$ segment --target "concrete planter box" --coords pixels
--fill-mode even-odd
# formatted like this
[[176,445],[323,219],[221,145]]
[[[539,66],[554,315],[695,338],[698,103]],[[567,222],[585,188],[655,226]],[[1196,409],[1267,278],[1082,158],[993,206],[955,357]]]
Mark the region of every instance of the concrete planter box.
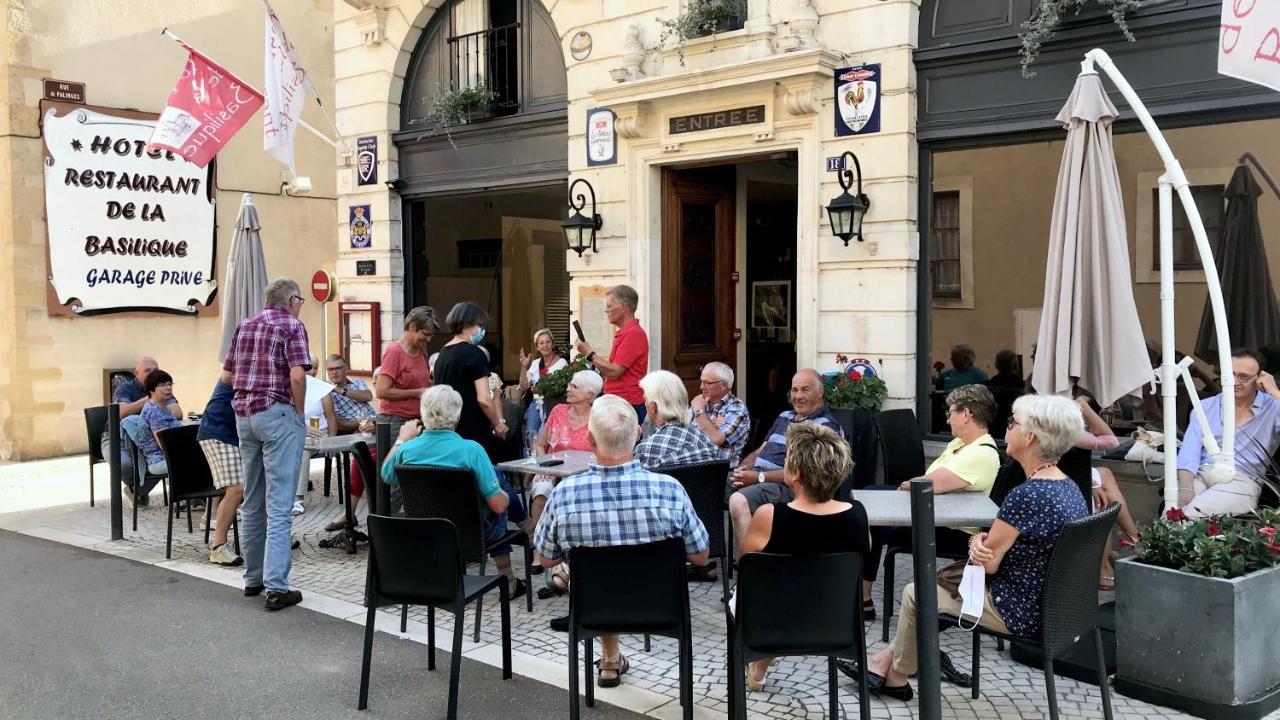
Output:
[[1116,691],[1125,695],[1181,709],[1204,718],[1259,718],[1280,706],[1280,645],[1277,641],[1277,600],[1280,596],[1280,568],[1271,568],[1227,581],[1145,564],[1129,558],[1118,563],[1116,605]]

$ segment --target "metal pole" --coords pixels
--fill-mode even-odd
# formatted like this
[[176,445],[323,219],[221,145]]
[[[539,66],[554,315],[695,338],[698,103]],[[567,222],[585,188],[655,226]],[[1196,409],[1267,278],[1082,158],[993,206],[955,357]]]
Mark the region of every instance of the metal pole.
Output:
[[[390,423],[378,422],[376,426],[376,445],[378,454],[377,463],[379,468],[387,459],[390,453],[392,444]],[[376,504],[379,514],[390,515],[390,487],[382,481],[380,472],[375,471],[375,476],[372,481],[377,498]]]
[[914,575],[917,612],[917,632],[919,715],[920,720],[941,720],[941,708],[937,593],[936,548],[933,485],[930,480],[916,479],[911,481],[911,505]]
[[112,541],[123,540],[122,491],[121,465],[120,461],[121,447],[120,404],[113,403],[108,406],[108,453],[110,484],[110,511],[111,537]]

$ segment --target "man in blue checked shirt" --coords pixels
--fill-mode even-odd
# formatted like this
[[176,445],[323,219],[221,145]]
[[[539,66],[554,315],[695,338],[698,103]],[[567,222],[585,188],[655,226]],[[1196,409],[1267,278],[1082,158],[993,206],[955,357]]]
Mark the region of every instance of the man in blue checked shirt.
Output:
[[[673,537],[682,537],[689,562],[701,566],[708,560],[708,535],[682,486],[674,478],[645,470],[632,456],[640,432],[636,412],[632,406],[617,396],[605,395],[593,402],[588,423],[589,441],[597,459],[587,472],[565,478],[553,490],[533,536],[537,561],[547,569],[562,563],[573,548],[648,544]],[[626,658],[621,655],[617,636],[602,636],[597,682],[600,687],[616,687],[629,666]]]

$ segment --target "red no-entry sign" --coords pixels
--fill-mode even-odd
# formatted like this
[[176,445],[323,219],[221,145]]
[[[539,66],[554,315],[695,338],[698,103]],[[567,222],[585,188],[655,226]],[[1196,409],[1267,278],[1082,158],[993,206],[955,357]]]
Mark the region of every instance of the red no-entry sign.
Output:
[[334,278],[328,271],[322,270],[318,270],[313,274],[311,282],[311,288],[313,297],[317,302],[326,303],[332,300],[336,292],[336,284]]

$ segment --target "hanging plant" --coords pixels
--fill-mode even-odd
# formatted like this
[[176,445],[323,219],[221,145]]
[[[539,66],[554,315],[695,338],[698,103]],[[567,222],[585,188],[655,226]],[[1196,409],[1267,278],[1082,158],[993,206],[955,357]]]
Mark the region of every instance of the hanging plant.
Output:
[[452,89],[437,93],[429,99],[428,113],[431,119],[446,127],[465,124],[473,112],[487,108],[495,95],[484,85],[476,85],[458,89]]
[[1056,34],[1057,29],[1066,13],[1077,14],[1090,2],[1104,7],[1128,42],[1134,42],[1135,38],[1128,27],[1127,16],[1138,10],[1141,5],[1141,0],[1039,0],[1038,8],[1031,18],[1021,24],[1024,32],[1019,35],[1022,45],[1020,53],[1022,57],[1021,66],[1023,76],[1029,78],[1035,76],[1035,72],[1029,70],[1029,66],[1037,59],[1042,44]]
[[744,20],[747,14],[747,0],[689,0],[683,11],[673,20],[657,18],[663,30],[659,38],[659,46],[665,46],[669,38],[674,40],[680,64],[684,66],[684,49],[688,41],[721,32]]

